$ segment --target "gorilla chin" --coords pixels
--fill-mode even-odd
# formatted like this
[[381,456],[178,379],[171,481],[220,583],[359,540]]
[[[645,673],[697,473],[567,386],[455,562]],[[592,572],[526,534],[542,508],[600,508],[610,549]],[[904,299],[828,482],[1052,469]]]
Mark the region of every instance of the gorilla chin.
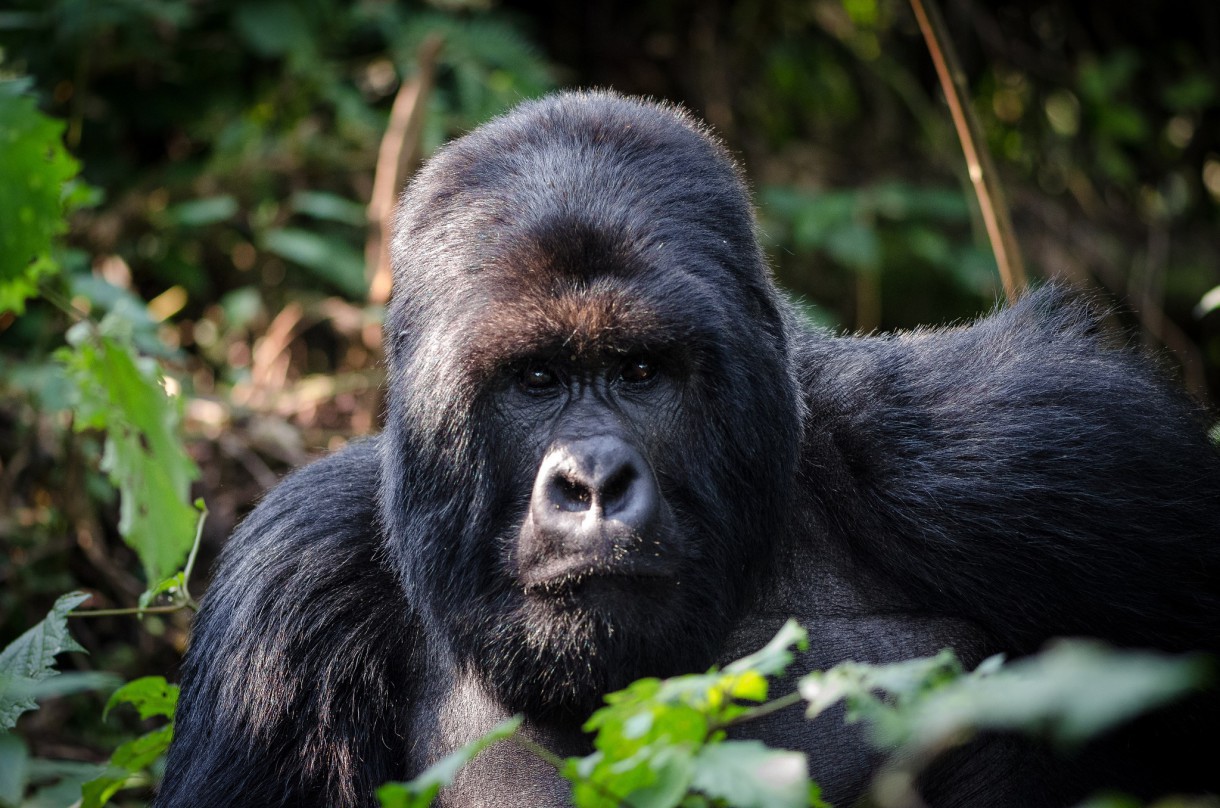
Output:
[[[612,549],[597,553],[583,553],[555,558],[545,556],[520,568],[513,586],[516,603],[511,619],[482,629],[473,654],[467,655],[467,664],[478,662],[480,675],[510,709],[546,720],[587,718],[601,703],[602,696],[644,676],[666,676],[706,669],[715,661],[715,650],[732,623],[704,578],[698,586],[684,586],[681,570],[697,561]],[[584,537],[622,548],[624,536],[614,537],[612,528]],[[674,547],[675,541],[655,539],[647,544]],[[629,544],[639,547],[646,543],[634,533]],[[535,526],[527,521],[523,535]]]
[[619,575],[613,584],[608,577],[589,580],[570,592],[526,599],[505,626],[485,634],[477,652],[468,664],[479,661],[479,673],[508,708],[546,722],[560,718],[583,720],[602,704],[602,696],[645,676],[668,676],[705,669],[713,662],[718,640],[729,627],[700,615],[693,604],[680,604],[660,586],[640,586],[640,580]]

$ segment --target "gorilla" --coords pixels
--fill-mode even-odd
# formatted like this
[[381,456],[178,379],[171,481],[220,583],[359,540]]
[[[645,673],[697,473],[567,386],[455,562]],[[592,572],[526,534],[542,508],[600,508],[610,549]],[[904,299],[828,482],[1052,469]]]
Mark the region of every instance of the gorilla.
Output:
[[[439,150],[402,196],[393,242],[394,290],[385,325],[389,399],[384,432],[296,472],[268,494],[226,545],[195,623],[159,806],[370,806],[382,781],[405,779],[513,713],[523,713],[528,736],[563,756],[591,750],[579,727],[604,694],[637,678],[703,670],[761,646],[790,615],[811,633],[802,671],[851,660],[891,662],[953,647],[968,666],[995,652],[1030,653],[1053,635],[1092,635],[1122,646],[1215,650],[1220,636],[1220,457],[1206,438],[1202,413],[1147,360],[1109,338],[1087,300],[1050,285],[969,325],[878,336],[838,336],[810,327],[776,289],[759,245],[749,192],[726,147],[683,110],[603,92],[579,92],[529,102]],[[1169,769],[1170,753],[1131,766],[1117,749],[1064,761],[1020,740],[984,737],[941,762],[920,784],[929,806],[1070,805],[1101,771],[1138,790]],[[807,752],[812,774],[832,804],[855,803],[879,764],[859,728],[831,714],[809,722],[796,710],[740,727],[741,735]],[[445,806],[563,806],[568,790],[552,769],[518,745],[503,742],[475,761],[440,798]]]

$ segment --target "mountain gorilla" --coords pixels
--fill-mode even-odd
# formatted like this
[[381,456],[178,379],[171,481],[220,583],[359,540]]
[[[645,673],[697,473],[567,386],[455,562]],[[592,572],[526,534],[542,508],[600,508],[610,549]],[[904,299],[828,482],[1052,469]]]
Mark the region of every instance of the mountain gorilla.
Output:
[[[805,670],[844,661],[895,661],[953,646],[970,666],[991,652],[1028,653],[1052,635],[1094,635],[1128,646],[1215,649],[1220,632],[1220,465],[1193,407],[1137,354],[1108,344],[1093,312],[1061,290],[1045,288],[969,326],[869,337],[831,335],[808,327],[776,290],[757,241],[750,198],[734,161],[708,131],[680,110],[605,93],[569,93],[529,103],[441,149],[404,195],[393,245],[395,289],[385,326],[389,406],[385,432],[293,474],[248,517],[225,549],[194,629],[160,806],[373,805],[376,785],[413,774],[514,711],[526,715],[526,733],[561,755],[588,751],[579,725],[606,692],[642,676],[697,671],[759,646],[792,614],[811,631]],[[1000,737],[965,748],[926,777],[922,792],[930,805],[1060,805],[1077,797],[1079,767]],[[857,727],[787,711],[742,728],[743,734],[804,751],[830,802],[852,805],[878,764]],[[445,806],[541,806],[564,804],[566,789],[550,768],[509,742],[487,752],[442,796]]]

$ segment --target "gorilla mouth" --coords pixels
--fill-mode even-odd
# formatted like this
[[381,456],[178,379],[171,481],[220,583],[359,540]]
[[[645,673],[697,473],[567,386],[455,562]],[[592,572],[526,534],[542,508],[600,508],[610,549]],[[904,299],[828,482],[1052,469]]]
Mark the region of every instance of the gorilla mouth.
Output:
[[523,571],[519,579],[527,595],[550,597],[576,595],[585,590],[608,588],[634,588],[651,583],[658,587],[674,580],[677,576],[671,566],[654,559],[608,559],[579,557],[558,559]]

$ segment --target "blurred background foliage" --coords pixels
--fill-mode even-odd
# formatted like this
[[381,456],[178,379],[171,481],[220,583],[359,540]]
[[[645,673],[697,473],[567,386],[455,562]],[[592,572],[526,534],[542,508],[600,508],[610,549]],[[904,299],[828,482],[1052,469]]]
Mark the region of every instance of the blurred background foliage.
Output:
[[[31,80],[42,111],[66,122],[65,140],[87,183],[57,259],[66,271],[46,289],[94,316],[121,315],[140,351],[159,359],[182,396],[187,444],[201,474],[193,489],[209,506],[201,570],[251,503],[290,466],[376,428],[381,408],[380,304],[370,292],[368,205],[391,107],[403,83],[417,78],[430,86],[416,152],[421,155],[519,101],[561,86],[604,86],[681,102],[711,123],[745,164],[760,208],[760,229],[778,276],[819,324],[860,332],[957,322],[993,307],[1000,288],[953,130],[908,6],[899,0],[588,0],[433,0],[6,0],[0,7],[0,78]],[[943,10],[1007,192],[1030,273],[1096,290],[1114,305],[1116,324],[1156,353],[1196,396],[1210,403],[1220,391],[1220,48],[1220,6],[1210,0],[1177,3],[1044,0],[946,0]],[[72,430],[63,368],[50,360],[71,324],[64,310],[33,299],[25,313],[0,312],[0,646],[40,618],[57,595],[75,587],[94,593],[93,606],[131,606],[145,587],[138,561],[116,533],[118,502],[99,467],[101,436]],[[134,675],[172,672],[186,640],[188,614],[76,621],[72,630],[93,655],[68,663]],[[66,760],[99,760],[130,725],[98,723],[100,695],[50,701],[20,725],[34,754]],[[430,37],[442,44],[432,70],[420,61]]]

